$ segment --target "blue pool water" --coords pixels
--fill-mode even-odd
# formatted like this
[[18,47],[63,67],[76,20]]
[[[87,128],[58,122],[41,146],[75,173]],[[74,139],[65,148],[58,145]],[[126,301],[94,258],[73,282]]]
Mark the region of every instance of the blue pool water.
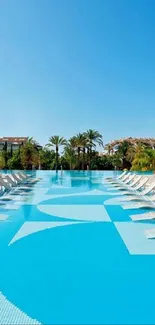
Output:
[[155,241],[146,239],[144,230],[155,226],[154,222],[132,222],[130,216],[132,214],[145,212],[147,210],[124,210],[117,199],[121,193],[117,191],[108,190],[104,178],[110,176],[116,177],[118,173],[110,172],[61,172],[57,174],[53,171],[37,171],[35,177],[41,177],[41,181],[33,187],[33,191],[22,195],[10,196],[10,201],[4,202],[0,209],[0,324],[155,324],[154,301],[155,283],[154,279],[155,267]]

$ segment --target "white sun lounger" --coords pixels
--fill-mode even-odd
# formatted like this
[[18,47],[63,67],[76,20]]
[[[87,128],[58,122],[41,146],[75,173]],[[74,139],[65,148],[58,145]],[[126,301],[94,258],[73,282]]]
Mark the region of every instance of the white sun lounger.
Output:
[[[15,186],[15,182],[11,179],[9,175],[6,175],[2,177],[2,175],[0,175],[0,186],[3,186],[5,190],[13,190],[13,187],[18,185],[17,183]],[[17,187],[16,189],[18,189]]]
[[25,187],[21,186],[19,188],[19,184],[21,184],[21,181],[17,182],[15,180],[14,181],[10,175],[5,175],[5,179],[7,180],[10,185],[12,185],[12,187],[17,187],[18,186],[17,190],[18,189],[19,190],[30,188],[29,186],[23,186]]
[[[153,195],[145,196],[141,197],[144,199],[140,202],[138,202],[138,208],[144,207],[148,208],[152,208],[155,209],[155,204],[154,206],[155,200],[155,194]],[[152,212],[147,212],[142,214],[138,214],[132,215],[130,217],[133,221],[140,220],[148,220],[155,219],[155,211],[150,211]],[[141,202],[141,207],[140,205]]]
[[130,182],[136,175],[134,174],[129,174],[124,176],[126,177],[122,179],[115,182],[108,183],[106,184],[109,189],[111,190],[111,189],[115,190],[116,189],[124,184],[126,184]]
[[[120,174],[122,175],[120,175],[115,179],[121,179],[127,172],[128,171],[124,171],[124,172]],[[111,177],[107,177],[107,178],[104,179],[106,180],[113,180],[115,178]]]
[[141,200],[138,202],[134,202],[136,203],[132,202],[132,203],[123,205],[123,209],[128,209],[145,208],[154,208],[155,210],[155,203],[154,201],[149,199],[149,196],[146,197],[146,194],[150,193],[155,187],[155,183],[154,183],[147,189],[142,191],[141,194],[143,196],[144,200],[142,202]]
[[110,180],[105,183],[111,184],[115,183],[113,184],[120,182],[118,181],[123,181],[127,179],[131,174],[130,171],[129,173],[125,173],[122,177],[123,178],[114,178],[116,179],[113,178]]
[[123,207],[122,205],[123,209],[133,209],[148,208],[154,208],[155,210],[155,203],[152,202],[154,201],[150,202],[152,201],[148,202],[150,201],[140,201],[142,202],[137,202],[123,205]]
[[12,174],[13,179],[17,181],[18,184],[22,183],[31,184],[31,181],[28,181],[30,180],[24,177],[23,179],[18,173],[16,174]]
[[7,190],[11,191],[12,190],[15,192],[13,193],[20,191],[27,190],[31,190],[31,187],[27,186],[21,186],[14,188],[11,181],[10,181],[9,177],[6,178],[7,175],[3,176],[5,177],[0,177],[0,186],[3,186],[4,189]]
[[127,174],[127,171],[124,171],[120,176],[119,175],[117,179],[122,179],[125,174]]
[[[143,179],[141,179],[141,180],[137,186],[135,187],[128,187],[129,190],[128,190],[124,192],[123,191],[123,195],[127,195],[131,196],[130,195],[132,196],[130,197],[137,196],[141,197],[142,194],[142,196],[149,193],[150,193],[155,186],[155,183],[154,186],[151,186],[152,184],[150,186],[146,187],[146,183],[148,183]],[[142,191],[141,192],[137,190],[141,190],[143,187],[147,188]]]
[[[11,195],[16,195],[21,192],[18,191],[31,190],[29,187],[14,187],[14,185],[17,186],[18,184],[15,185],[15,181],[12,180],[10,176],[11,175],[4,175],[0,174],[0,186],[3,190],[4,189],[1,194],[5,194],[4,195],[0,197],[0,201],[11,201],[12,199]],[[9,196],[6,195],[9,194]],[[24,194],[26,194],[25,192]]]
[[116,188],[121,186],[122,185],[129,184],[137,175],[134,174],[130,174],[125,180],[118,182],[120,183],[113,184],[109,184],[109,187],[113,188],[114,186]]
[[5,178],[0,177],[0,185],[4,190],[1,194],[3,195],[1,196],[0,197],[0,201],[10,201],[13,199],[11,198],[9,197],[11,196],[7,196],[7,194],[12,192],[13,188],[11,184],[12,183],[8,183],[10,182],[6,180],[5,182]]
[[[155,209],[155,194],[149,195],[155,188],[155,181],[153,182],[151,182],[150,186],[141,192],[137,193],[137,195],[129,197],[128,196],[128,200],[129,200],[133,201],[129,204],[124,204],[123,207],[125,209],[133,209],[148,208]],[[153,211],[149,212],[147,212],[142,214],[138,214],[132,215],[130,216],[133,221],[148,220],[154,219],[155,217],[155,212]],[[127,199],[126,198],[120,198],[120,201],[124,200],[126,202]],[[139,202],[133,202],[134,200]]]
[[[152,192],[155,188],[155,181],[151,183],[150,186],[146,187],[143,191],[135,193],[138,195],[140,195],[140,198],[142,196],[146,198],[148,197],[146,197],[144,196]],[[140,188],[137,188],[138,186],[135,188],[136,191],[140,189],[145,185],[143,184],[141,184]],[[149,197],[147,198],[149,199]]]
[[24,173],[20,172],[18,172],[17,175],[19,175],[21,179],[26,179],[30,178],[30,176]]
[[[121,185],[124,186],[122,187],[120,185],[120,188],[123,188],[123,187],[127,185],[132,187],[133,186],[137,184],[140,180],[142,176],[138,175],[134,175],[136,174],[132,175],[124,182],[123,181]],[[130,183],[131,181],[131,185]]]
[[155,189],[155,181],[151,183],[149,187],[145,189],[142,193],[142,195],[145,195],[149,193]]
[[121,182],[123,182],[129,178],[132,174],[130,172],[126,174],[120,179],[116,179],[116,181]]
[[[122,185],[114,189],[110,189],[113,190],[119,190],[124,191],[128,189],[131,189],[132,190],[137,183],[139,183],[142,177],[143,176],[138,175],[134,175],[133,179],[132,177],[133,180],[131,184],[129,185],[128,186],[125,182],[124,185],[122,182]],[[130,180],[131,182],[131,179]]]
[[32,184],[33,184],[41,180],[41,178],[33,178],[32,174],[31,176],[20,172],[18,172],[18,174],[20,177],[21,178],[27,182],[27,183]]
[[154,211],[150,211],[152,212],[149,212],[141,214],[130,215],[130,217],[132,220],[133,221],[140,221],[147,220],[151,220],[155,219],[155,213]]
[[4,183],[8,183],[10,186],[14,187],[19,186],[17,185],[21,183],[21,181],[17,178],[19,177],[15,177],[11,175],[8,174],[3,176],[1,174],[0,177],[1,178],[5,181],[7,181]]
[[[15,191],[14,189],[14,194],[16,194],[18,192],[26,190],[31,190],[32,187],[30,186],[24,186],[24,181],[18,178],[17,174],[11,174],[11,177],[10,175],[6,175],[5,177],[10,185],[12,185],[12,187],[16,187]],[[11,179],[13,178],[14,180]],[[22,186],[19,186],[20,185]]]
[[[135,195],[133,194],[135,193],[130,193],[130,195],[129,196],[125,196],[117,199],[121,202],[126,201],[124,202],[129,201],[129,202],[132,201],[144,201],[145,199],[148,200],[146,199],[150,200],[155,201],[155,194],[150,195],[144,194],[146,195],[141,194],[145,192],[143,191],[144,192],[140,192]],[[148,194],[152,191],[151,189]]]
[[25,181],[29,181],[30,180],[30,176],[27,175],[23,173],[19,172],[17,173],[17,177],[19,177],[19,179]]
[[4,180],[4,178],[0,177],[0,186],[1,186],[6,190],[11,190],[12,189],[12,185],[7,181]]
[[[147,183],[148,179],[147,177],[143,178],[141,175],[140,178],[138,176],[137,180],[134,181],[131,186],[128,186],[129,189],[136,191],[142,188]],[[134,185],[138,184],[137,185],[137,186]]]
[[19,184],[21,184],[22,182],[22,184],[26,182],[27,183],[28,183],[27,179],[23,178],[21,178],[19,174],[12,174],[12,178]]
[[19,175],[14,173],[10,175],[12,176],[12,178],[19,184],[23,182],[23,178],[22,180]]
[[19,172],[20,173],[17,173],[16,177],[17,175],[17,177],[28,185],[32,185],[35,184],[40,181],[40,178],[33,178],[30,176],[27,177],[27,175],[25,175]]
[[15,186],[17,186],[18,185],[16,181],[12,179],[12,177],[11,176],[7,174],[6,176],[5,174],[5,179],[6,179],[9,184],[10,182],[10,185]]
[[129,184],[132,180],[136,179],[137,175],[136,174],[131,174],[125,181],[121,182],[122,185],[126,184],[125,185]]
[[149,239],[155,239],[155,228],[151,228],[153,229],[146,229],[144,232],[145,236]]

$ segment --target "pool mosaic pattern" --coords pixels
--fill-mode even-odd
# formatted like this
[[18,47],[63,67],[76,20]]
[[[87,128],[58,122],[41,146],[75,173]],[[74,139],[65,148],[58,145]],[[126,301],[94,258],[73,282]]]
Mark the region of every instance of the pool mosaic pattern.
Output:
[[41,177],[41,181],[33,187],[31,192],[22,191],[18,193],[8,193],[0,208],[0,257],[1,261],[0,276],[0,324],[92,324],[155,324],[153,293],[155,289],[154,279],[155,265],[155,240],[146,238],[147,230],[155,228],[154,220],[132,221],[131,214],[138,215],[149,211],[145,209],[125,210],[121,207],[126,203],[118,200],[124,194],[117,190],[109,189],[108,184],[104,179],[110,176],[116,177],[118,173],[110,172],[65,172],[61,173],[37,171],[33,176]]

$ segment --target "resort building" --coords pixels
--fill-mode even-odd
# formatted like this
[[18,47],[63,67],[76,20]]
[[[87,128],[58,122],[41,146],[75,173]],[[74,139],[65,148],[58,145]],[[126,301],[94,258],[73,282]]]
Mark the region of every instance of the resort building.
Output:
[[131,145],[134,146],[140,144],[144,145],[153,149],[155,149],[155,138],[135,138],[129,137],[127,138],[122,138],[117,140],[113,140],[109,143],[104,146],[104,149],[111,155],[113,154],[118,147],[120,145],[124,142],[126,142]]
[[[22,146],[28,141],[28,137],[3,137],[1,138],[0,139],[0,151],[5,150],[8,152],[11,151],[9,152],[14,152],[14,151],[19,149]],[[36,144],[36,146],[38,149],[42,147],[38,144]]]

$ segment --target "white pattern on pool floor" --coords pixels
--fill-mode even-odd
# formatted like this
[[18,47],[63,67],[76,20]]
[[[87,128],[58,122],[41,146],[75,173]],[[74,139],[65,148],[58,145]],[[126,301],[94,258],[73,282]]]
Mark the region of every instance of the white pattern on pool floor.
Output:
[[104,206],[102,205],[38,205],[37,207],[39,211],[54,216],[61,217],[69,219],[72,219],[86,221],[102,221],[111,222],[111,220]]
[[128,250],[131,255],[155,255],[155,240],[148,240],[144,232],[148,229],[154,228],[154,224],[148,223],[144,223],[124,222],[114,222],[115,226],[122,239]]
[[0,325],[11,325],[18,324],[23,325],[27,324],[32,325],[37,325],[42,324],[39,322],[35,319],[33,319],[23,312],[13,304],[9,301],[7,299],[0,291]]
[[79,224],[82,222],[78,222],[72,221],[74,222],[25,222],[16,234],[11,241],[8,246],[9,246],[18,240],[22,238],[37,232],[57,227],[73,225]]

